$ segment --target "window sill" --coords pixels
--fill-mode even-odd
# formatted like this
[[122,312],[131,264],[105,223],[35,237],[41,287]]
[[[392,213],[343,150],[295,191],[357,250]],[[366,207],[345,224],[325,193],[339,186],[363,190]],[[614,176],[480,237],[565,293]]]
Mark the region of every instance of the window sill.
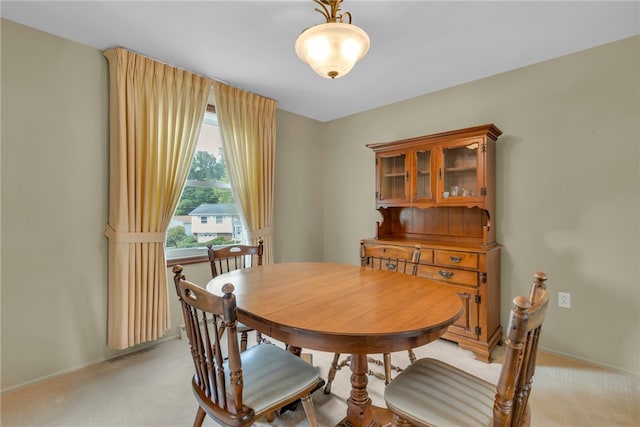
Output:
[[208,262],[207,248],[189,248],[187,249],[175,249],[167,250],[165,254],[166,256],[166,264],[168,268],[179,264],[182,265],[202,263]]

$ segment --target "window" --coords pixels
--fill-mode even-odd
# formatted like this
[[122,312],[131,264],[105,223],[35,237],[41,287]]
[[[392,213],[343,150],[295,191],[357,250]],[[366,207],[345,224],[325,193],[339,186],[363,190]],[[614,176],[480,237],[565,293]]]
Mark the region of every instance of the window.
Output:
[[[221,245],[238,243],[242,234],[242,227],[232,194],[222,148],[214,107],[208,106],[204,119],[187,180],[177,207],[168,229],[165,243],[167,260],[206,256],[206,244]],[[225,217],[231,220],[224,221]]]

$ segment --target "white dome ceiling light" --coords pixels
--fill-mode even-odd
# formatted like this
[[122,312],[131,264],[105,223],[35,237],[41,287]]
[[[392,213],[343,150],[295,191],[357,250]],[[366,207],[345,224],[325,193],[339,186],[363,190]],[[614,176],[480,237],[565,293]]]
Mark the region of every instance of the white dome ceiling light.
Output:
[[[349,72],[357,62],[365,56],[370,46],[370,40],[366,32],[351,23],[351,13],[338,14],[342,0],[312,0],[323,8],[314,10],[322,14],[328,22],[305,29],[295,42],[295,49],[299,58],[310,66],[320,76],[333,79],[341,77]],[[348,18],[348,22],[344,22],[344,18]]]

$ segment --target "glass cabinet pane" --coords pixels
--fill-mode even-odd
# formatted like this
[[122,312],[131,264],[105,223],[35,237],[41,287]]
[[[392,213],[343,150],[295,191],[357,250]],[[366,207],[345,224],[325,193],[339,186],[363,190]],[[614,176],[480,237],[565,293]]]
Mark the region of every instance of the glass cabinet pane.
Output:
[[443,179],[444,177],[443,190],[444,193],[449,192],[449,197],[476,197],[479,195],[478,174],[478,156],[480,144],[477,141],[466,145],[452,147],[443,149]]
[[398,199],[406,199],[405,183],[406,169],[406,153],[393,156],[384,156],[380,157],[380,192],[379,199],[381,200]]
[[415,151],[416,161],[416,199],[428,199],[432,198],[431,189],[431,150],[424,149]]

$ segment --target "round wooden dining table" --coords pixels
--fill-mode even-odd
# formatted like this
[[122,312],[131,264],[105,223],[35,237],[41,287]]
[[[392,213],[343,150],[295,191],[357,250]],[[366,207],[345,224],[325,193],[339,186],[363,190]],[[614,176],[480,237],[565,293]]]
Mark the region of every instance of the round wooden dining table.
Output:
[[351,354],[351,393],[347,401],[347,414],[337,426],[381,426],[391,421],[391,413],[385,408],[374,407],[367,393],[367,355],[406,350],[424,345],[442,336],[448,326],[454,323],[462,313],[462,303],[457,294],[448,287],[437,282],[415,276],[345,264],[301,262],[268,264],[230,272],[216,277],[208,283],[207,290],[220,296],[223,284],[231,283],[235,289],[238,321],[292,347],[339,353]]

